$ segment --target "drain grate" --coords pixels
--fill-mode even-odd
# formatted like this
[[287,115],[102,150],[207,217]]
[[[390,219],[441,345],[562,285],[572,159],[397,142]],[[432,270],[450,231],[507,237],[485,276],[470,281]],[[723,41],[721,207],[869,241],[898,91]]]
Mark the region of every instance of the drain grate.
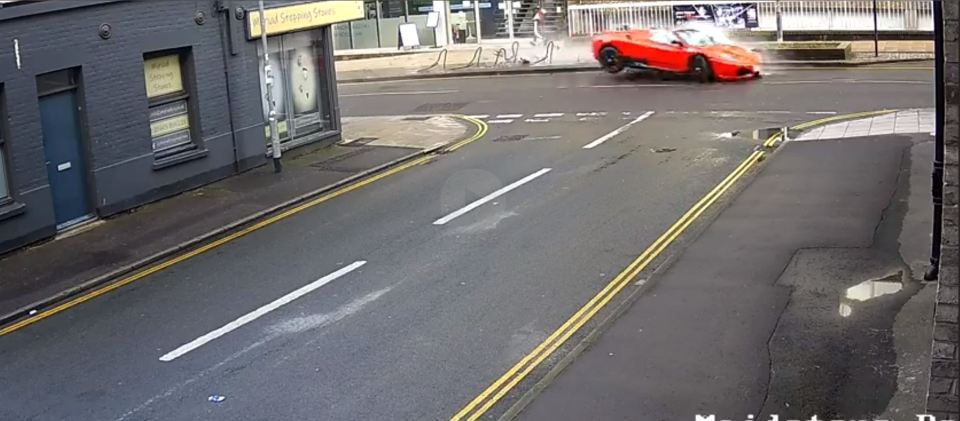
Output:
[[431,118],[431,116],[411,116],[403,119],[405,121],[425,121]]
[[428,112],[432,113],[441,112],[450,112],[457,111],[469,104],[467,103],[425,103],[427,104],[422,104],[415,109],[416,112]]
[[493,139],[493,142],[507,142],[518,141],[522,140],[528,136],[524,134],[517,134],[515,135],[503,135]]

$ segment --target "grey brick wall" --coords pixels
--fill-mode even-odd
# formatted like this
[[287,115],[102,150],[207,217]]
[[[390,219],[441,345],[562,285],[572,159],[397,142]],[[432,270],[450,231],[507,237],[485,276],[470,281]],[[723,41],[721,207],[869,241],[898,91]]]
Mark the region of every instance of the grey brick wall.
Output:
[[944,178],[943,225],[938,289],[934,323],[934,339],[932,347],[931,379],[928,393],[927,410],[939,419],[957,419],[960,409],[958,371],[958,361],[960,357],[958,315],[958,260],[960,253],[958,246],[958,185],[958,144],[960,140],[960,41],[957,36],[960,31],[960,3],[955,0],[943,0],[945,70],[944,75],[945,110],[944,145]]
[[[215,1],[145,0],[79,0],[66,2],[43,2],[0,9],[0,80],[7,111],[7,143],[5,147],[14,199],[25,207],[22,214],[4,218],[0,211],[0,253],[56,232],[45,161],[36,84],[37,74],[70,68],[80,68],[83,133],[89,195],[97,214],[102,217],[168,196],[264,163],[266,145],[259,73],[258,41],[246,40],[244,21],[237,18],[236,9],[256,10],[256,0]],[[185,82],[193,87],[190,98],[195,136],[207,152],[204,157],[164,168],[154,168],[143,66],[143,53],[174,49],[190,51],[191,72],[184,73]],[[112,36],[102,40],[97,29],[102,23],[112,26]],[[12,40],[18,40],[21,68],[17,67]],[[206,15],[202,25],[194,20],[197,12]],[[268,5],[283,3],[279,0],[269,0]],[[324,141],[336,141],[335,134]]]
[[[221,32],[226,26],[225,15],[218,14],[212,1],[139,1],[102,2],[85,7],[63,8],[83,4],[78,2],[41,3],[5,8],[0,13],[0,78],[6,103],[8,140],[5,148],[11,164],[9,169],[14,199],[26,206],[23,214],[0,221],[0,252],[19,242],[35,240],[39,234],[49,235],[54,224],[45,161],[36,84],[36,75],[79,66],[82,79],[80,91],[89,196],[97,214],[103,217],[232,174],[235,161],[263,162],[264,145],[256,44],[243,39],[243,25],[230,14],[236,48],[233,55],[224,51]],[[143,72],[143,53],[171,49],[189,49],[194,71],[184,75],[193,89],[191,98],[197,137],[208,153],[204,158],[160,170],[154,167]],[[112,26],[112,37],[102,40],[97,29],[103,23]],[[233,103],[228,103],[224,57],[225,53]],[[13,39],[18,42],[21,67],[17,69]],[[202,26],[193,20],[198,11],[207,15]],[[232,135],[230,109],[238,134]]]

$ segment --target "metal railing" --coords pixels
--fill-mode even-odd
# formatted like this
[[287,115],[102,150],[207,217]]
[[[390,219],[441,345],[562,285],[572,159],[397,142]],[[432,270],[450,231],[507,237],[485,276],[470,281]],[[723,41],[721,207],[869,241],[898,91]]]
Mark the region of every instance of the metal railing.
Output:
[[[730,1],[664,1],[569,5],[568,30],[570,36],[585,36],[607,31],[628,28],[671,28],[675,26],[673,11],[674,5],[709,4],[722,4]],[[780,0],[783,31],[873,31],[873,0]],[[879,31],[933,31],[932,0],[879,0],[877,4],[877,26]],[[776,0],[757,0],[759,27],[754,30],[776,31]]]

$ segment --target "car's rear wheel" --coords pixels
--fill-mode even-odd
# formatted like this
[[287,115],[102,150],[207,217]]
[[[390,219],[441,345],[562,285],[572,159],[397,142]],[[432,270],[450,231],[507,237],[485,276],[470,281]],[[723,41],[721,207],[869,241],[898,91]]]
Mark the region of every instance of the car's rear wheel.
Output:
[[709,61],[703,56],[698,55],[692,58],[691,63],[691,72],[700,83],[707,83],[714,80],[714,76]]
[[599,56],[602,67],[607,73],[620,73],[625,67],[619,51],[614,47],[608,46],[601,49]]

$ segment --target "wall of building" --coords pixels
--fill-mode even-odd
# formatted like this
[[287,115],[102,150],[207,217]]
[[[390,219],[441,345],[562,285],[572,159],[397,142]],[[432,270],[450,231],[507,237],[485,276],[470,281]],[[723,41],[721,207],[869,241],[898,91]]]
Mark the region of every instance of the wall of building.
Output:
[[[38,106],[36,75],[75,66],[80,68],[84,147],[87,158],[89,195],[98,216],[105,217],[264,163],[265,144],[256,43],[245,40],[243,23],[233,11],[243,3],[227,3],[228,8],[217,11],[215,1],[91,1],[39,3],[0,9],[0,75],[7,117],[6,146],[13,197],[22,209],[0,221],[0,252],[55,233],[50,187],[48,186]],[[207,154],[199,158],[157,169],[152,149],[143,66],[143,53],[177,48],[190,48],[193,72],[183,74],[194,88],[189,99],[197,112],[195,138],[200,137]],[[111,37],[102,40],[98,30],[101,24],[111,25]],[[21,68],[17,68],[13,40],[18,40]]]
[[958,226],[960,219],[958,212],[958,147],[960,143],[960,41],[957,36],[960,31],[960,2],[943,0],[943,4],[945,66],[944,71],[944,156],[943,209],[940,266],[933,341],[931,377],[927,406],[928,412],[937,416],[937,419],[960,419],[960,382],[958,374],[960,370],[960,352],[958,307],[958,260],[960,253],[958,246]]

